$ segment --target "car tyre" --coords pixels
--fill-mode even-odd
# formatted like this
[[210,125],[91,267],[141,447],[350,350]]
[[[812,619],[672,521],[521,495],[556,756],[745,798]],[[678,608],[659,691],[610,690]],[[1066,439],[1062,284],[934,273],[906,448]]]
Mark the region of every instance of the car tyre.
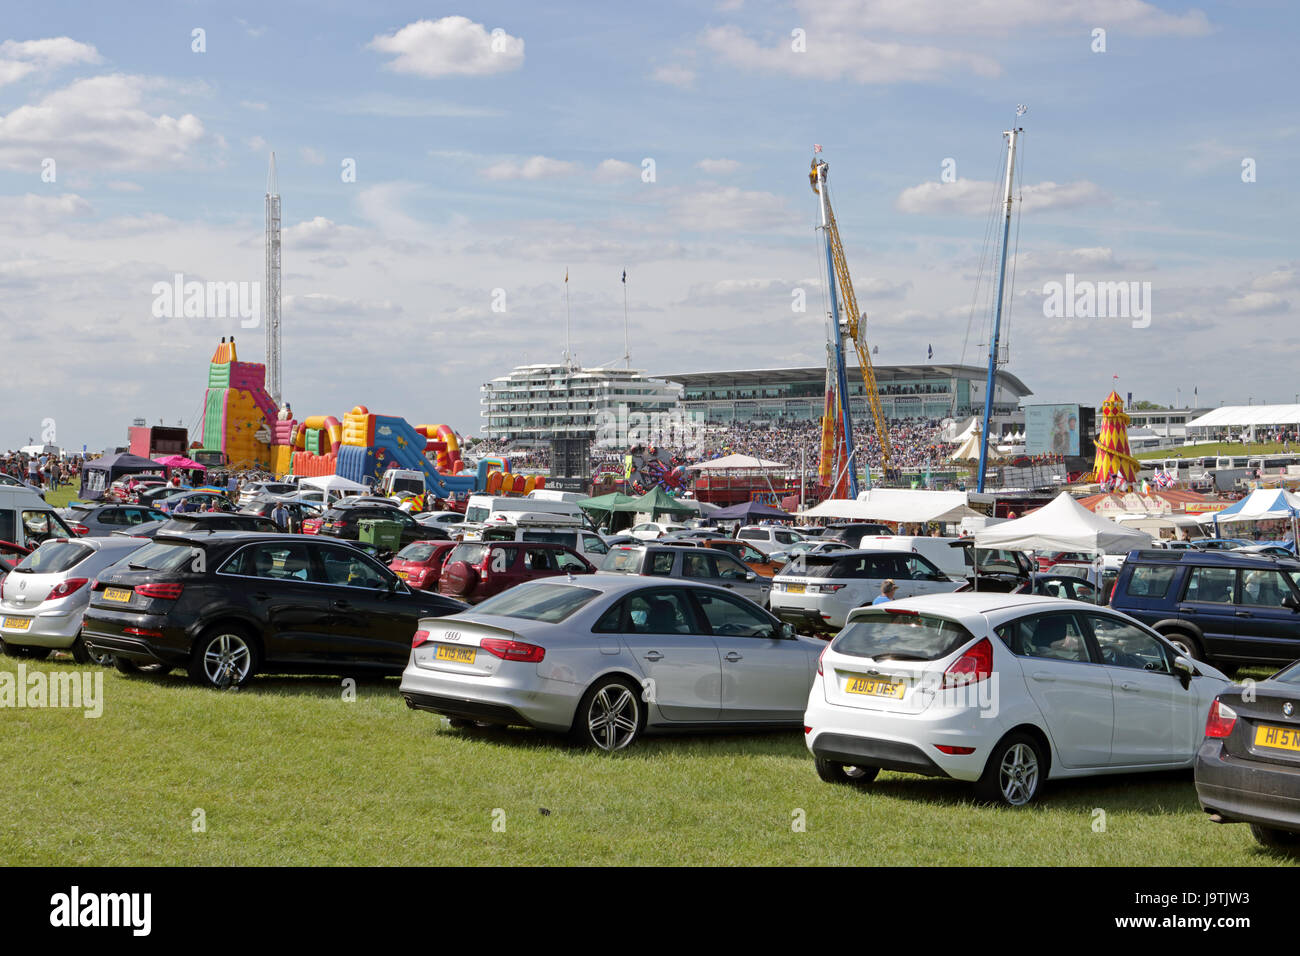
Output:
[[844,764],[821,756],[815,756],[815,764],[818,775],[824,782],[835,784],[850,784],[861,786],[868,784],[875,780],[880,771],[879,767]]
[[1250,824],[1250,830],[1256,841],[1266,848],[1294,852],[1300,849],[1300,833],[1254,824]]
[[196,682],[214,689],[238,688],[246,685],[255,672],[259,661],[255,643],[248,633],[238,626],[218,625],[208,629],[195,641],[187,670],[190,678]]
[[598,681],[590,687],[581,699],[574,721],[572,735],[579,744],[609,752],[627,749],[639,736],[645,724],[645,710],[641,705],[641,689],[625,679],[612,677]]
[[1163,636],[1178,649],[1179,653],[1193,660],[1200,661],[1205,661],[1203,652],[1199,643],[1195,638],[1183,631],[1170,631]]
[[1039,796],[1047,768],[1040,743],[1028,734],[1014,733],[1004,738],[994,747],[982,775],[976,785],[976,793],[982,799],[1007,806],[1017,807],[1027,805]]

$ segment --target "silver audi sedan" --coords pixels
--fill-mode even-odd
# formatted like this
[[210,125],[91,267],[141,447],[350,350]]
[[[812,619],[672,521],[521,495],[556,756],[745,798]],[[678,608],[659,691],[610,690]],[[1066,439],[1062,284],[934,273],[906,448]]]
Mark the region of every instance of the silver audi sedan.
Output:
[[581,743],[608,751],[624,750],[643,733],[697,730],[734,730],[800,727],[823,641],[795,635],[793,629],[748,600],[720,587],[683,580],[599,574],[578,577],[541,579],[516,586],[463,613],[420,620],[400,690],[409,707],[443,714],[459,727],[478,723],[527,726],[568,734]]

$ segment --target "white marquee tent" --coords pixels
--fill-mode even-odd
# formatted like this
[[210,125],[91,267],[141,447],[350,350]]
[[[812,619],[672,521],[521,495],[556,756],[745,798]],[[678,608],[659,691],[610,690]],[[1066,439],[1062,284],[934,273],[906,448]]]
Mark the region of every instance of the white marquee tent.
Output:
[[1130,550],[1151,547],[1152,536],[1137,529],[1124,527],[1087,509],[1066,492],[1061,492],[1052,502],[1028,515],[977,531],[974,536],[976,547],[1052,551],[1077,551],[1111,553],[1126,553]]
[[981,513],[969,507],[966,492],[901,489],[871,489],[860,493],[856,500],[842,499],[830,499],[798,514],[802,517],[865,521],[884,521],[908,523],[941,522],[957,522],[966,517],[982,517]]

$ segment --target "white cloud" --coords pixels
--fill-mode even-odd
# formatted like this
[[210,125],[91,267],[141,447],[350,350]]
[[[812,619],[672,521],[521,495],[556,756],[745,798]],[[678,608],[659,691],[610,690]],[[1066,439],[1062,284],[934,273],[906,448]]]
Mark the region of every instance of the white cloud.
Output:
[[675,227],[693,231],[749,231],[760,232],[787,229],[794,223],[803,221],[792,214],[785,199],[770,192],[743,190],[733,185],[721,188],[673,193],[669,201]]
[[55,38],[27,41],[7,40],[0,44],[0,57],[35,62],[50,68],[82,63],[94,64],[102,62],[102,58],[94,46],[76,41],[65,36]]
[[827,27],[920,34],[1006,33],[1017,28],[1043,28],[1102,27],[1112,30],[1121,29],[1130,34],[1187,36],[1204,36],[1212,30],[1204,13],[1195,9],[1182,14],[1168,12],[1142,0],[966,0],[958,5],[944,0],[803,0],[797,4],[813,23]]
[[0,168],[33,168],[45,155],[90,169],[147,169],[188,165],[197,160],[196,148],[204,137],[203,123],[189,112],[178,117],[149,111],[145,104],[145,93],[162,85],[160,81],[138,76],[112,74],[79,80],[42,98],[37,104],[16,107],[6,116],[0,116]]
[[1250,283],[1253,288],[1261,290],[1273,290],[1294,288],[1300,285],[1300,272],[1294,269],[1279,269],[1257,277]]
[[[897,210],[907,213],[932,215],[943,214],[978,215],[988,211],[994,198],[995,183],[989,181],[959,179],[951,183],[932,181],[904,189],[895,202]],[[1017,190],[1017,197],[1023,197],[1023,211],[1037,211],[1054,208],[1066,208],[1080,205],[1109,203],[1110,197],[1096,184],[1086,181],[1062,184],[1047,181],[1041,183],[1024,185]]]
[[257,39],[266,32],[265,26],[253,27],[250,22],[242,18],[236,17],[236,22],[245,29],[245,33],[251,38]]
[[635,164],[615,159],[609,158],[598,164],[593,175],[596,180],[602,182],[612,182],[625,181],[638,178],[642,168]]
[[15,82],[36,71],[37,68],[35,64],[14,61],[0,60],[0,86]]
[[499,162],[487,167],[483,172],[486,179],[499,181],[512,180],[534,180],[573,175],[580,171],[578,164],[537,155],[520,162],[508,160]]
[[57,195],[42,195],[30,193],[19,196],[0,196],[0,229],[16,233],[29,234],[33,232],[42,232],[55,227],[71,219],[89,217],[93,212],[91,204],[79,195],[68,193]]
[[390,35],[376,35],[368,45],[369,49],[396,56],[385,65],[391,71],[429,77],[453,75],[486,75],[516,70],[522,67],[524,60],[524,41],[499,29],[490,33],[483,25],[462,16],[448,16],[436,21],[422,20],[411,23]]
[[795,52],[790,37],[785,36],[766,47],[733,25],[707,29],[701,37],[701,44],[727,64],[746,70],[779,73],[819,80],[847,80],[863,84],[952,81],[955,73],[971,73],[983,77],[996,77],[1002,72],[997,62],[982,54],[881,41],[833,30],[807,36],[807,51]]
[[267,141],[262,136],[254,136],[246,140],[246,144],[251,151],[260,152],[266,149],[267,145]]
[[675,86],[682,89],[690,89],[694,87],[697,73],[691,68],[677,64],[666,64],[655,68],[649,76],[653,81]]
[[300,155],[303,161],[310,165],[323,165],[326,160],[325,156],[319,151],[311,147],[302,147],[300,151]]
[[741,167],[741,163],[735,160],[722,158],[716,159],[705,158],[695,163],[696,167],[709,174],[728,174],[734,172]]
[[912,283],[909,279],[896,281],[881,277],[874,277],[861,281],[854,282],[854,289],[862,297],[866,299],[900,299],[905,297],[912,288]]
[[1236,315],[1267,315],[1288,311],[1290,307],[1289,302],[1274,293],[1268,292],[1253,292],[1227,299],[1226,308],[1229,313]]

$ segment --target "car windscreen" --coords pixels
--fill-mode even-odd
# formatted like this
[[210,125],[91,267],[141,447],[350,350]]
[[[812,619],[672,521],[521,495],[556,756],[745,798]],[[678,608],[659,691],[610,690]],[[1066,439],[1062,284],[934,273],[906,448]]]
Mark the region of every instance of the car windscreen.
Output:
[[427,561],[434,553],[436,546],[423,542],[417,542],[404,547],[396,556],[396,560],[419,562]]
[[464,543],[453,548],[447,559],[448,566],[456,562],[462,561],[474,566],[480,565],[486,557],[489,549],[487,545],[479,544]]
[[173,543],[153,542],[136,551],[126,559],[126,567],[133,570],[175,571],[189,567],[196,551],[193,547]]
[[479,604],[475,609],[474,614],[487,614],[550,623],[557,623],[566,619],[601,593],[597,590],[562,584],[538,584],[516,587],[503,592]]
[[933,661],[944,657],[972,639],[973,635],[962,625],[939,617],[912,613],[906,614],[883,610],[865,613],[850,623],[831,644],[834,650],[845,655],[883,660]]
[[91,554],[93,549],[83,544],[72,541],[48,541],[43,543],[34,551],[23,558],[16,567],[16,571],[38,574],[53,574],[70,570]]
[[601,571],[612,572],[637,573],[639,562],[642,552],[637,549],[619,547],[612,550],[605,556],[601,566]]
[[473,506],[466,509],[464,520],[468,522],[484,522],[488,519],[490,512],[488,508],[480,506]]

